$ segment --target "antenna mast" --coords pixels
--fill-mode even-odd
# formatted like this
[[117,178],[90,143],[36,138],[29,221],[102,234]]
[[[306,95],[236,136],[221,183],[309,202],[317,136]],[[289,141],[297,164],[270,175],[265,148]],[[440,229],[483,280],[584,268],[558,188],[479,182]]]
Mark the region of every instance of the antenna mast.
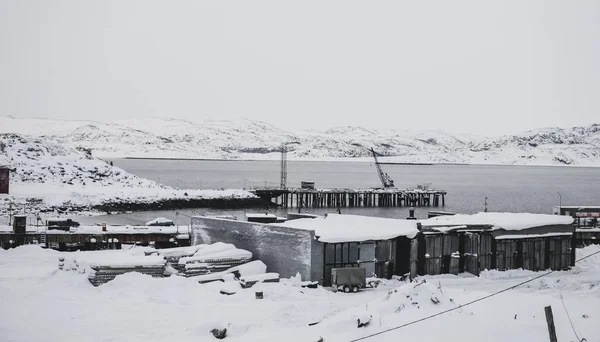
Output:
[[287,149],[285,145],[286,144],[282,144],[281,149],[281,171],[280,188],[283,189],[287,188]]

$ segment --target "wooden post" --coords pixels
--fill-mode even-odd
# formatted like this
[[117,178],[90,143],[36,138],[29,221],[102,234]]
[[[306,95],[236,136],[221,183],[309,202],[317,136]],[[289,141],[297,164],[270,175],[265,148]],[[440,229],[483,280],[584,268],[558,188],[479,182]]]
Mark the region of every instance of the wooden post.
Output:
[[546,306],[544,309],[547,323],[550,340],[550,342],[557,342],[556,330],[555,328],[551,306]]

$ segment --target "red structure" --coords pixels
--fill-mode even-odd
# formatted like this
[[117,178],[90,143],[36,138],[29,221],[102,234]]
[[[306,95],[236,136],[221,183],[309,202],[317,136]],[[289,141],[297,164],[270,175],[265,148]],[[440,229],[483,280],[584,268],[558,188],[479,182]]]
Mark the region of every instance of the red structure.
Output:
[[0,166],[0,194],[8,194],[9,192],[9,174],[10,176],[9,168],[5,166]]

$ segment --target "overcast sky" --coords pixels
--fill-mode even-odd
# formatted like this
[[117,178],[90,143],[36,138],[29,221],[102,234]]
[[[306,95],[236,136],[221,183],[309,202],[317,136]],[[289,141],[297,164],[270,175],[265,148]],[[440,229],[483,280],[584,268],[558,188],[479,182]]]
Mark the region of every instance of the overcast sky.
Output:
[[110,121],[118,118],[168,117],[194,120],[247,118],[266,121],[286,129],[353,125],[371,128],[437,129],[452,132],[491,134],[511,133],[538,127],[583,125],[600,121],[600,1],[367,1],[162,1],[0,0],[0,115]]

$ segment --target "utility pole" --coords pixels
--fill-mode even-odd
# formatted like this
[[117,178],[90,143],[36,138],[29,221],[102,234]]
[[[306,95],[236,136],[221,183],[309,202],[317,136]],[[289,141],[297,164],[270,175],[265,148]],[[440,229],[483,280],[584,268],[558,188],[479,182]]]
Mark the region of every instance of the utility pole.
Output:
[[547,323],[550,341],[551,342],[557,342],[556,330],[555,327],[553,318],[553,314],[551,306],[546,306],[544,309]]
[[281,171],[280,188],[284,190],[287,186],[287,149],[284,143],[281,147]]

